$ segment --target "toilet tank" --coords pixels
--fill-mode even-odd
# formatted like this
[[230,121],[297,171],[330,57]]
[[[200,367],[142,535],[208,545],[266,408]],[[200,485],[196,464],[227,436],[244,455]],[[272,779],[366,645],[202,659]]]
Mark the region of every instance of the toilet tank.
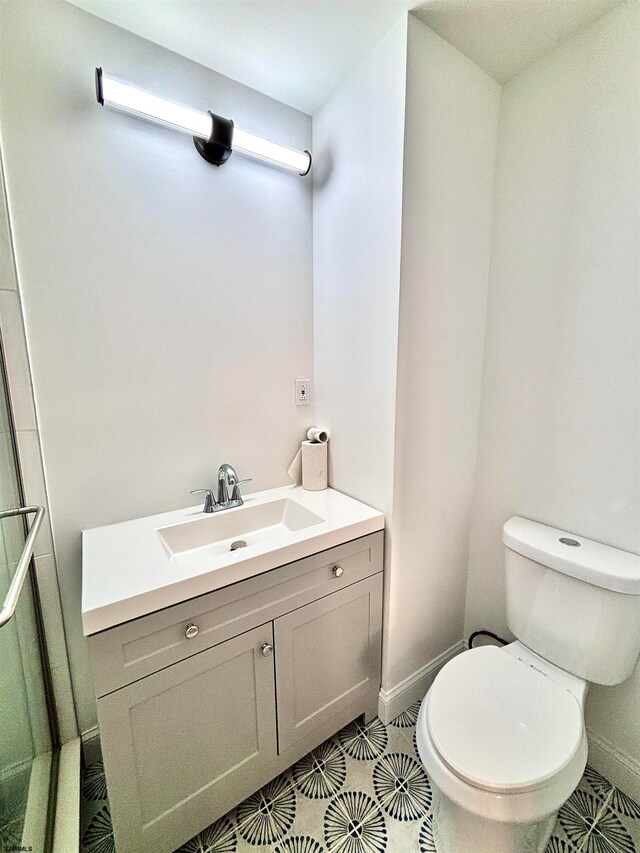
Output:
[[550,662],[590,682],[611,685],[624,681],[633,670],[640,652],[640,557],[521,517],[513,517],[504,525],[507,619],[510,630],[525,645]]

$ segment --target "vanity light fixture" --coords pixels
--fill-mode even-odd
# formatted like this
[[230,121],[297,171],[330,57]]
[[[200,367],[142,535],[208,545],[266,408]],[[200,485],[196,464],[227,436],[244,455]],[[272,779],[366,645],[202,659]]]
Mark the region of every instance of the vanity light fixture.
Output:
[[195,147],[205,160],[219,166],[226,162],[234,151],[305,175],[310,171],[312,160],[310,151],[298,151],[270,141],[234,126],[233,121],[213,113],[201,111],[177,104],[105,73],[100,68],[96,68],[96,96],[100,104],[152,121],[193,136]]

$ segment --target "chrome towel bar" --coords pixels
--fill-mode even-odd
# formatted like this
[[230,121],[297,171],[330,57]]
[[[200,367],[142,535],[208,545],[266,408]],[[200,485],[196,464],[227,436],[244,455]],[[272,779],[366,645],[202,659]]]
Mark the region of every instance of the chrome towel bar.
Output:
[[35,513],[35,518],[30,528],[13,578],[8,589],[0,614],[0,628],[4,626],[14,615],[20,593],[28,570],[35,546],[35,541],[45,514],[45,509],[41,506],[30,506],[0,511],[0,520],[8,517],[23,516]]

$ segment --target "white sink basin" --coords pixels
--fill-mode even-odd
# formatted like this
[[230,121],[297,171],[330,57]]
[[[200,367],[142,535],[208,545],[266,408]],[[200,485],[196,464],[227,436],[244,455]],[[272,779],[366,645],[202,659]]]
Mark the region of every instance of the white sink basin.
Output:
[[230,552],[232,543],[240,540],[245,542],[247,547],[258,544],[273,543],[286,540],[288,534],[327,521],[289,497],[265,503],[254,505],[246,505],[231,511],[225,510],[205,516],[196,520],[159,528],[157,533],[170,558],[199,549],[206,549],[207,553],[216,554]]
[[[330,488],[317,492],[306,491],[299,486],[286,486],[246,495],[244,506],[205,515],[200,505],[83,531],[82,617],[85,635],[92,634],[191,598],[202,595],[382,529],[384,525],[383,514]],[[245,540],[247,546],[230,550],[235,540]]]

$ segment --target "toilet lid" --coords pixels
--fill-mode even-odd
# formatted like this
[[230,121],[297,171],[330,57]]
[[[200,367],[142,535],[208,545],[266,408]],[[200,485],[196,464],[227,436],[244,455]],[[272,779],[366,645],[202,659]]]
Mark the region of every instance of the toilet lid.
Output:
[[495,647],[487,646],[467,651],[453,658],[438,674],[429,692],[426,715],[428,731],[439,755],[455,774],[477,787],[492,791],[509,792],[533,790],[561,771],[575,756],[583,738],[583,719],[581,707],[575,697],[544,674]]

